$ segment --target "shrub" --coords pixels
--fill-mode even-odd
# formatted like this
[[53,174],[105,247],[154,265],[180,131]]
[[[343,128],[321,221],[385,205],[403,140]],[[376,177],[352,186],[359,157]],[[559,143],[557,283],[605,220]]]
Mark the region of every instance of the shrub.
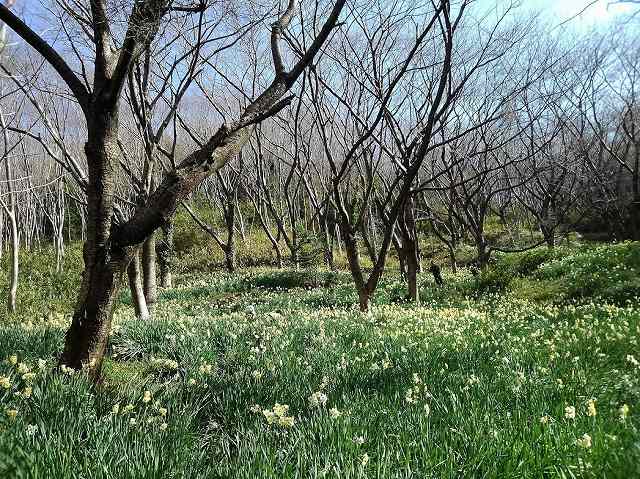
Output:
[[625,242],[612,245],[611,244],[581,249],[576,252],[565,257],[556,259],[541,266],[534,276],[539,280],[560,280],[567,289],[567,298],[576,299],[591,297],[597,297],[617,302],[623,302],[639,295],[639,288],[638,275],[640,271],[640,242]]

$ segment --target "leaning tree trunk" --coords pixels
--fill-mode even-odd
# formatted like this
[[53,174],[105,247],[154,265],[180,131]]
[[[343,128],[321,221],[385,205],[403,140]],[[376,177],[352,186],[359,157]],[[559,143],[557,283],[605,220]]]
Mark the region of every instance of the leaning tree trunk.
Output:
[[144,292],[140,262],[140,256],[139,252],[136,252],[130,262],[127,270],[129,285],[136,317],[140,319],[148,319],[150,316],[145,297]]
[[172,288],[172,277],[171,264],[173,256],[173,237],[174,225],[172,219],[164,223],[162,227],[162,239],[157,243],[156,247],[157,259],[159,267],[160,285],[163,288]]
[[350,271],[352,275],[358,294],[360,311],[364,312],[368,312],[371,294],[371,290],[364,280],[363,272],[361,267],[355,232],[349,223],[348,217],[342,217],[340,225],[341,230]]

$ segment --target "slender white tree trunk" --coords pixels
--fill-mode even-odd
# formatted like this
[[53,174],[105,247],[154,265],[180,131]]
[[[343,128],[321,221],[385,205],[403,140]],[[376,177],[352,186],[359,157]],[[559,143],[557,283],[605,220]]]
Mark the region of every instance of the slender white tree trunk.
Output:
[[[19,253],[19,240],[16,216],[15,193],[13,187],[13,176],[9,157],[4,158],[5,172],[5,177],[7,188],[8,204],[0,195],[0,205],[6,214],[9,220],[10,232],[10,249],[9,272],[9,288],[7,300],[7,308],[10,313],[14,313],[16,309],[16,302],[18,281],[19,265],[18,255]],[[0,110],[0,126],[2,130],[4,145],[4,152],[8,151],[9,144],[6,126],[3,113]]]

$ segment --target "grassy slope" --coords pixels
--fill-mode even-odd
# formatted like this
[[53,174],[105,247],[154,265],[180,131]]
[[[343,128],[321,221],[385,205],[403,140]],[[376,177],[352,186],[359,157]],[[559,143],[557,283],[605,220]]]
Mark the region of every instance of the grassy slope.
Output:
[[[402,303],[403,284],[391,275],[386,276],[371,314],[363,316],[351,307],[357,301],[347,274],[254,271],[231,277],[220,273],[179,276],[177,289],[163,292],[152,322],[135,321],[125,293],[118,311],[103,384],[94,390],[80,374],[59,374],[52,370],[68,319],[59,313],[70,306],[78,271],[58,277],[49,284],[35,254],[24,263],[21,316],[0,326],[0,360],[13,353],[36,374],[29,382],[9,361],[0,363],[0,374],[9,378],[9,388],[0,387],[0,410],[18,410],[16,418],[0,417],[0,477],[523,477],[637,477],[640,473],[640,346],[640,309],[636,303],[640,244],[560,250],[552,255],[543,250],[498,259],[491,272],[475,278],[465,272],[449,277],[446,288],[437,289],[423,277],[423,305],[417,309]],[[288,405],[293,427],[269,423],[262,410],[271,410],[276,403]],[[325,406],[313,407],[308,397],[319,391],[328,397]],[[588,449],[575,442],[586,433],[593,439]],[[587,400],[596,399],[596,416],[588,416]],[[575,406],[576,419],[565,418],[565,407]],[[628,418],[619,417],[622,404],[630,405]],[[70,253],[70,265],[77,265],[79,258]],[[32,387],[31,397],[24,398],[25,387]],[[338,409],[340,417],[331,417],[330,408]],[[152,400],[143,402],[148,389]]]

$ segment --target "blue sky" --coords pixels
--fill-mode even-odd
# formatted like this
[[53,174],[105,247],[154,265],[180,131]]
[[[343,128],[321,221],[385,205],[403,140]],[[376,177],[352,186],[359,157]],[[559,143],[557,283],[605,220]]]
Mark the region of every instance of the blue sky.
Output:
[[[628,4],[613,4],[612,0],[599,0],[588,8],[577,17],[572,19],[571,22],[576,27],[591,27],[600,24],[606,23],[618,17],[639,10],[640,6]],[[586,8],[593,0],[522,0],[522,7],[526,10],[539,10],[553,22],[561,23],[573,17]],[[496,4],[496,0],[479,0],[483,5],[488,7]]]
[[[594,0],[520,0],[524,11],[541,11],[551,25],[559,24],[571,18],[570,26],[579,30],[594,27],[605,24],[615,19],[631,12],[640,11],[640,5],[624,4],[614,4],[613,0],[599,0],[584,10],[587,5],[591,4]],[[46,15],[42,16],[43,11],[41,3],[47,4],[50,0],[16,0],[15,9],[24,13],[26,18],[36,30],[46,30],[49,25],[47,25]],[[498,5],[508,4],[512,0],[477,0],[475,7],[485,11]],[[579,16],[575,17],[578,12],[582,12]]]

